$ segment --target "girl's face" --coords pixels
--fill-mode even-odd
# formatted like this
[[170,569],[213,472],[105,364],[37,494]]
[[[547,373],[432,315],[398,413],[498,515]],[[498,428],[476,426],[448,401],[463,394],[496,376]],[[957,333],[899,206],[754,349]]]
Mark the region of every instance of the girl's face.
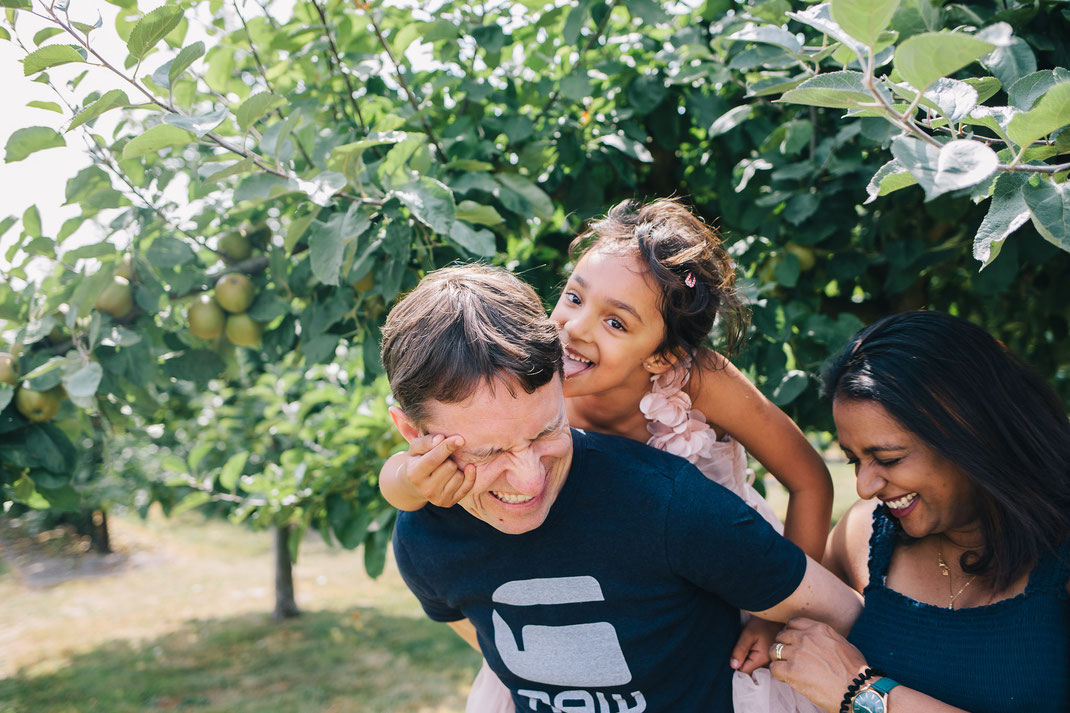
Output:
[[974,506],[973,488],[960,469],[905,428],[881,405],[873,401],[837,398],[832,405],[840,446],[855,469],[857,494],[863,499],[878,498],[901,523],[905,532],[914,538],[943,533],[957,540],[956,533],[967,543],[976,531],[977,515]]
[[647,385],[650,375],[664,371],[669,365],[657,356],[656,351],[664,336],[664,323],[657,305],[659,292],[636,255],[606,253],[596,249],[583,256],[577,264],[551,314],[551,318],[560,328],[564,347],[565,393],[568,397],[598,393],[625,385],[641,389]]

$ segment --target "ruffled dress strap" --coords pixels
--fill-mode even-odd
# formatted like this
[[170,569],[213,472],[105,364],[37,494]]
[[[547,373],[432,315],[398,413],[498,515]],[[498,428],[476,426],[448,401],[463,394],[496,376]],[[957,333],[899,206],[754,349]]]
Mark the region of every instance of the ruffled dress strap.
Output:
[[869,579],[870,584],[877,584],[884,585],[895,543],[895,524],[884,505],[879,505],[873,512],[873,526],[869,541],[869,557],[868,561]]

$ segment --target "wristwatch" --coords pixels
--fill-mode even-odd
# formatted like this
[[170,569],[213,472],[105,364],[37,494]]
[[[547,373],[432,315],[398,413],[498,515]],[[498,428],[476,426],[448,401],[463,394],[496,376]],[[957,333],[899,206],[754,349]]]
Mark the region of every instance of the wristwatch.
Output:
[[853,696],[851,706],[851,713],[886,713],[888,693],[899,684],[885,675],[871,683]]

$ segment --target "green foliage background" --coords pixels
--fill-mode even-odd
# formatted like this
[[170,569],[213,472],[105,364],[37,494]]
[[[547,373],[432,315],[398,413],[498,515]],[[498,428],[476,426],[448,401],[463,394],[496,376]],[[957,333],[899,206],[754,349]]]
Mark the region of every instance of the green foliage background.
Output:
[[[0,490],[18,507],[71,508],[96,496],[102,505],[124,498],[72,473],[126,472],[120,446],[152,441],[160,468],[130,467],[125,498],[182,507],[210,505],[248,522],[295,526],[292,543],[310,526],[350,547],[364,542],[381,553],[390,521],[373,487],[379,466],[397,443],[384,416],[384,386],[377,351],[380,324],[393,300],[428,270],[457,260],[490,259],[517,270],[552,302],[568,259],[567,244],[585,222],[622,199],[681,195],[723,233],[754,311],[749,345],[735,360],[804,430],[832,428],[816,379],[822,362],[860,327],[890,312],[925,307],[955,312],[984,326],[1040,370],[1070,404],[1067,253],[1026,223],[982,272],[972,254],[974,235],[987,210],[962,189],[927,202],[916,186],[867,202],[866,183],[888,159],[897,128],[876,115],[843,119],[843,110],[777,102],[779,93],[797,85],[792,57],[747,33],[785,27],[809,49],[814,73],[840,70],[851,63],[831,40],[785,15],[802,4],[716,0],[690,5],[650,1],[442,2],[430,10],[361,2],[299,1],[288,14],[269,3],[186,0],[144,12],[134,0],[109,0],[120,11],[114,27],[94,25],[91,9],[78,4],[2,0],[8,16],[0,37],[25,49],[23,72],[53,86],[69,128],[23,127],[6,144],[8,163],[84,135],[94,164],[66,180],[66,198],[82,210],[55,235],[44,235],[36,206],[0,224],[22,232],[5,257],[15,265],[0,288],[0,325],[33,389],[64,385],[70,397],[53,424],[29,424],[9,403],[0,416]],[[1019,41],[1006,80],[1070,64],[1070,21],[1065,0],[963,4],[901,0],[887,19],[898,43],[925,32],[1008,23]],[[259,292],[249,313],[266,330],[259,350],[199,339],[188,332],[184,308],[226,271],[244,272]],[[126,253],[134,255],[134,311],[118,320],[92,307]],[[223,257],[218,240],[236,231],[250,236],[255,252],[241,261]],[[86,71],[110,74],[115,87],[102,94],[77,89]],[[85,224],[99,225],[102,240],[70,250],[63,243]],[[123,39],[126,55],[100,56],[94,38],[109,32]],[[25,267],[33,260],[52,261],[50,275],[34,285]],[[1052,130],[1046,160],[1066,153],[1068,138]],[[971,63],[958,77],[988,76],[987,67]],[[30,13],[43,17],[44,30],[30,31]]]

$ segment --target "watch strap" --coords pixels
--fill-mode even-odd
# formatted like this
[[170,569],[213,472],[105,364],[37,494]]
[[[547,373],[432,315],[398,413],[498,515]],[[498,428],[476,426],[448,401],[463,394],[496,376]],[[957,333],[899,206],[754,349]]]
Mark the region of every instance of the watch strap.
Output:
[[899,683],[886,676],[884,676],[869,684],[869,688],[883,695],[887,695],[892,689],[900,685]]

